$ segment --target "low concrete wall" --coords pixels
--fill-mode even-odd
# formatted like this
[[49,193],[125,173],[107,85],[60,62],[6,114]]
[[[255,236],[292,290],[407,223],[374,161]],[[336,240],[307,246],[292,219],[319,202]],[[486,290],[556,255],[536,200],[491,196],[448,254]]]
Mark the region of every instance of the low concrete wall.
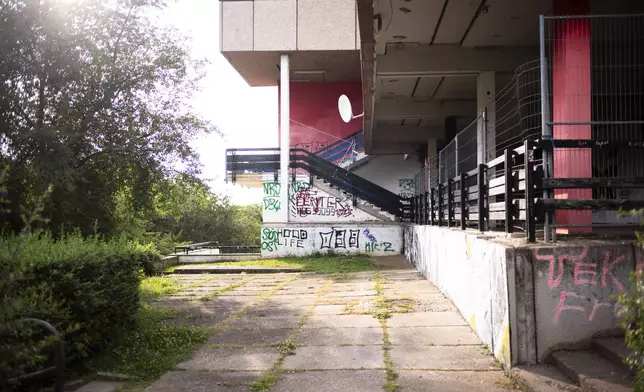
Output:
[[619,327],[618,311],[620,306],[616,299],[619,293],[630,290],[629,274],[634,270],[636,264],[634,246],[630,243],[591,241],[572,243],[563,243],[556,246],[543,246],[531,248],[534,282],[534,289],[538,355],[540,360],[545,358],[552,350],[574,346],[585,346],[594,335],[615,332]]
[[212,263],[213,262],[236,261],[248,261],[257,260],[262,258],[261,254],[257,253],[238,253],[234,254],[195,254],[181,255],[177,256],[178,258],[178,264]]
[[508,367],[512,361],[510,337],[509,308],[507,276],[507,263],[514,259],[513,249],[487,240],[477,235],[453,229],[440,228],[435,226],[422,226],[410,225],[405,230],[405,253],[408,261],[450,298],[481,339],[493,352],[496,358]]
[[519,241],[454,229],[410,225],[404,230],[405,253],[409,262],[431,281],[452,300],[483,342],[491,348],[497,358],[506,366],[543,362],[553,350],[572,347],[586,347],[593,336],[614,334],[619,329],[617,294],[630,290],[629,275],[641,259],[641,251],[630,242],[608,241],[581,241],[526,246]]
[[317,252],[348,253],[363,253],[378,256],[394,255],[402,253],[403,241],[403,227],[398,223],[360,222],[349,223],[339,222],[337,224],[329,223],[312,224],[314,223],[263,224],[261,235],[262,257],[306,256]]
[[161,258],[159,261],[153,263],[155,273],[161,273],[170,267],[176,265],[179,261],[178,257],[173,255],[174,256],[169,256]]

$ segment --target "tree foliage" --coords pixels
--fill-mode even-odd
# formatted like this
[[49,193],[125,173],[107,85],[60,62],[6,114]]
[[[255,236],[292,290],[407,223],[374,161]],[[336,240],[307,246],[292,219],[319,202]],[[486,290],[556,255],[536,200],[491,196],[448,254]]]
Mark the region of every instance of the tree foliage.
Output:
[[10,169],[6,181],[8,208],[3,217],[4,228],[17,232],[22,228],[19,206],[29,206],[34,197],[54,185],[43,214],[54,234],[66,229],[79,228],[84,233],[117,234],[117,210],[120,198],[126,193],[135,212],[150,210],[159,194],[159,186],[180,164],[190,176],[199,173],[198,157],[187,142],[199,133],[212,131],[213,127],[194,113],[188,103],[200,77],[201,62],[190,58],[184,39],[175,31],[160,26],[152,19],[153,11],[164,6],[159,0],[85,0],[81,2],[62,2],[54,0],[4,0],[0,10],[0,163]]

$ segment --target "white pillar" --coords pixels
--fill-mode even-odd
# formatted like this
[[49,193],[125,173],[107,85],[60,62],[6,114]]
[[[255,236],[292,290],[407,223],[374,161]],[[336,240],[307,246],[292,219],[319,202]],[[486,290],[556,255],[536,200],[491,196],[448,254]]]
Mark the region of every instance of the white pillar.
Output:
[[279,221],[284,223],[288,222],[289,208],[289,175],[290,137],[290,83],[289,60],[289,55],[282,54],[280,64],[280,185],[280,203],[281,207],[279,217]]
[[496,93],[495,88],[495,73],[492,71],[483,71],[478,74],[477,79],[477,116],[481,115],[487,107],[487,138],[484,134],[484,125],[482,121],[479,121],[477,136],[477,144],[478,148],[477,159],[478,164],[484,163],[496,158],[495,145],[496,147],[495,126],[495,97]]

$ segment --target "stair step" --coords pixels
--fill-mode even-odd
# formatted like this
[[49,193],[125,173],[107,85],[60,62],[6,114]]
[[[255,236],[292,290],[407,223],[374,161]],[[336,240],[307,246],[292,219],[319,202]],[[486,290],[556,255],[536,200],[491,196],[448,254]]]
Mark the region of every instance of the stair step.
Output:
[[610,361],[621,366],[623,370],[632,373],[631,369],[625,362],[626,358],[632,353],[624,341],[624,338],[602,338],[593,340],[593,344],[592,347],[594,351],[603,356]]
[[583,390],[576,385],[560,371],[555,366],[541,364],[532,366],[518,366],[511,369],[511,376],[525,391],[546,392],[580,392]]
[[632,376],[619,365],[612,362],[592,351],[559,351],[552,354],[551,358],[554,365],[558,367],[562,372],[582,388],[583,391],[594,392],[628,392],[632,391]]
[[125,384],[125,382],[119,381],[93,381],[78,389],[77,388],[76,392],[111,392],[115,391],[121,387]]

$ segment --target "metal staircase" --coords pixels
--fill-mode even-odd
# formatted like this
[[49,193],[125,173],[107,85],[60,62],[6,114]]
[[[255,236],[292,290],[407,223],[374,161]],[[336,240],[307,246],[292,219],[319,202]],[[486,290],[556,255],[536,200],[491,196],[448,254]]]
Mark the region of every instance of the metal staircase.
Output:
[[[315,154],[303,149],[291,149],[289,168],[294,178],[298,170],[308,172],[312,184],[321,182],[336,190],[352,197],[354,206],[361,204],[366,207],[380,210],[385,213],[389,214],[399,220],[406,220],[410,213],[410,204],[408,200],[357,175]],[[277,173],[280,168],[280,149],[227,149],[226,154],[226,166],[227,176],[234,184],[237,175],[253,173]]]

